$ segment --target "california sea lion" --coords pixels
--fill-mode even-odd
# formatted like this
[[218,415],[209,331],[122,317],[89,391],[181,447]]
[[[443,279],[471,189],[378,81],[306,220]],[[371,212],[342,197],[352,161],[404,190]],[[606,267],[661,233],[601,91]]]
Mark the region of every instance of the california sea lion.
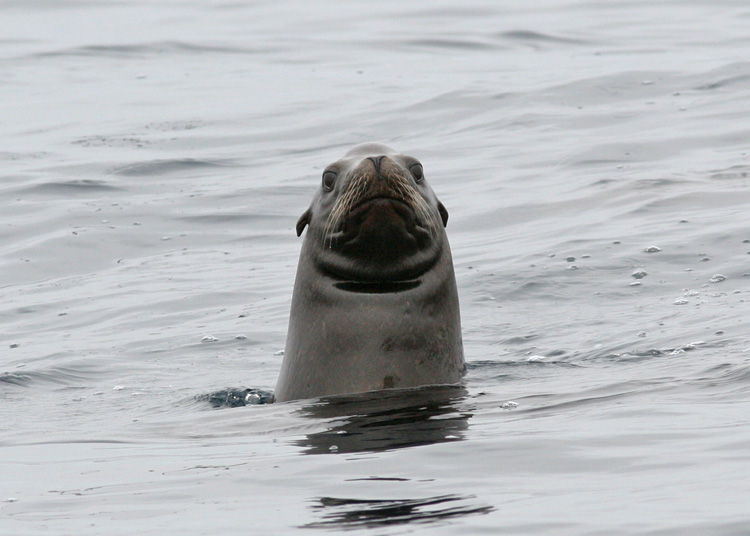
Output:
[[278,401],[436,384],[458,383],[465,372],[457,290],[450,249],[444,228],[449,215],[426,181],[421,162],[378,143],[360,144],[324,170],[321,184],[309,209],[300,217],[296,227],[298,237],[309,224],[302,247],[293,294],[287,342],[274,398]]

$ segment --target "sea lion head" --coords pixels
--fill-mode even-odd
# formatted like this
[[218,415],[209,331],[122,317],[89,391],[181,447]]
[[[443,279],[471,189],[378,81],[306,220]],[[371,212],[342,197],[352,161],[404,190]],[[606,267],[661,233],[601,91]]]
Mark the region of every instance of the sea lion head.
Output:
[[360,281],[400,281],[417,278],[431,267],[438,259],[446,242],[444,229],[449,215],[428,184],[421,164],[416,158],[397,153],[389,147],[374,143],[357,145],[341,159],[324,168],[320,186],[309,209],[300,217],[296,228],[298,237],[309,224],[305,245],[317,269],[336,279]]

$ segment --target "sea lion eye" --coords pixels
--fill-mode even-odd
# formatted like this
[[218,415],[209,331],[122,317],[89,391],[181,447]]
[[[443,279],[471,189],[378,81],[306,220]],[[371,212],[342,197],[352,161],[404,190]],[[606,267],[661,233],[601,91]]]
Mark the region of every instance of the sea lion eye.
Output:
[[337,176],[336,172],[328,170],[324,172],[322,178],[322,184],[323,188],[327,191],[331,191],[332,190]]
[[423,181],[424,177],[422,165],[418,163],[414,163],[416,164],[411,165],[409,169],[414,177],[415,181],[420,185]]

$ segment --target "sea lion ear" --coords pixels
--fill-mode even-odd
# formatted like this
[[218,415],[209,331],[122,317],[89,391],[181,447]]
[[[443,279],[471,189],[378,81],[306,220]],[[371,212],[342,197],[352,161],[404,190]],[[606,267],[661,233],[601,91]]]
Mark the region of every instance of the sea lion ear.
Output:
[[301,216],[298,221],[296,225],[296,232],[298,237],[300,236],[305,228],[310,222],[312,215],[312,211],[309,207]]
[[440,214],[444,227],[446,227],[449,215],[447,210],[444,205],[440,202],[438,200],[438,211]]

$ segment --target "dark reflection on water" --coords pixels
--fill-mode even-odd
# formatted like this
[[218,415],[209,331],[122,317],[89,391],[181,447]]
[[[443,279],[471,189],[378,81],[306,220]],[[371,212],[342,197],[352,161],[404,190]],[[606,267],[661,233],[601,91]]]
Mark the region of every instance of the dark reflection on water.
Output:
[[324,497],[316,499],[312,508],[322,513],[322,520],[305,525],[301,528],[339,528],[344,529],[373,528],[398,524],[417,523],[424,524],[450,518],[474,514],[487,514],[495,509],[490,506],[481,506],[461,503],[474,498],[473,496],[444,495],[420,499],[383,499],[373,500]]
[[329,430],[310,434],[294,443],[305,448],[304,453],[310,454],[365,452],[373,452],[446,442],[462,440],[468,427],[468,419],[472,416],[464,402],[468,394],[465,388],[458,386],[431,386],[417,389],[380,391],[368,393],[324,398],[301,409],[303,414],[314,418],[333,419]]

